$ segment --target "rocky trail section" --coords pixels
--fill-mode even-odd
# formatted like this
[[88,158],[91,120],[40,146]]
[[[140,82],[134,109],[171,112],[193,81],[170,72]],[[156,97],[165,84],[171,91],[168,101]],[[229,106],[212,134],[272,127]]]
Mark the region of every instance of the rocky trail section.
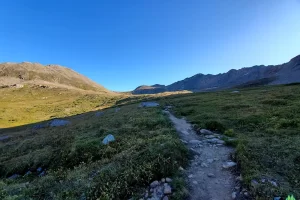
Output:
[[235,176],[231,173],[230,169],[236,166],[236,163],[230,160],[230,155],[234,152],[233,148],[224,145],[224,141],[220,139],[221,135],[212,132],[204,129],[201,130],[201,135],[197,135],[193,129],[191,124],[184,119],[179,119],[165,109],[163,112],[167,114],[180,136],[183,143],[193,152],[194,156],[188,169],[184,170],[190,189],[190,200],[221,200],[240,199],[238,196],[240,188],[236,180]]

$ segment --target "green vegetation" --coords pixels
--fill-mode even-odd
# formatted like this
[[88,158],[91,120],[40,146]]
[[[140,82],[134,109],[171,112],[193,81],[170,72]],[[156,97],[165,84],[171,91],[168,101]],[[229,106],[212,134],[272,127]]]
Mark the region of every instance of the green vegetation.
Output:
[[34,87],[26,85],[24,88],[6,88],[0,89],[0,128],[12,127],[27,124],[33,123],[52,118],[64,117],[79,114],[98,109],[102,109],[113,105],[120,99],[124,97],[121,95],[89,92],[59,88],[46,88]]
[[[226,140],[227,144],[235,146],[237,151],[236,157],[245,185],[248,186],[255,199],[269,199],[275,196],[285,197],[292,193],[296,199],[300,199],[300,84],[291,85],[241,89],[239,93],[232,93],[228,91],[172,95],[143,95],[139,96],[98,94],[77,92],[64,89],[24,88],[18,89],[8,88],[0,89],[0,127],[13,127],[19,125],[24,125],[18,127],[0,130],[0,136],[8,135],[12,138],[0,143],[0,199],[78,199],[83,196],[92,199],[124,199],[139,194],[152,180],[173,175],[173,185],[177,191],[173,199],[181,199],[188,193],[184,186],[184,181],[178,174],[178,167],[187,164],[188,152],[180,141],[174,129],[166,117],[162,113],[160,108],[138,108],[137,102],[145,100],[157,100],[162,106],[171,104],[176,115],[185,117],[198,128],[204,128],[220,132],[227,136],[236,138],[236,140]],[[72,122],[66,127],[48,128],[33,130],[31,123],[49,119],[55,117],[65,117]],[[100,143],[107,134],[112,134],[116,137],[116,141],[106,146]],[[29,170],[33,170],[34,174],[13,180],[5,178],[16,173],[23,175]],[[47,168],[47,176],[38,178],[36,171],[38,167]],[[96,117],[94,110],[104,109],[104,115]],[[273,180],[277,183],[277,188],[269,182],[262,183],[262,179]],[[122,109],[117,113],[113,107],[117,105]],[[256,180],[258,185],[251,184],[251,180]]]
[[[113,108],[104,110],[104,115],[98,117],[92,112],[69,118],[71,124],[64,127],[48,128],[32,130],[30,125],[19,128],[1,129],[1,133],[12,137],[8,142],[0,142],[0,175],[2,179],[0,183],[0,199],[22,199],[26,198],[43,199],[78,199],[83,196],[92,199],[126,199],[134,194],[138,194],[140,188],[144,188],[150,182],[155,179],[176,174],[179,167],[186,165],[188,157],[186,149],[178,138],[176,132],[168,120],[162,113],[160,108],[138,108],[138,105],[123,106],[117,113]],[[30,169],[35,172],[38,167],[47,168],[47,176],[39,177],[35,174],[12,180],[4,178],[16,173],[23,175]],[[106,134],[114,134],[116,141],[106,146],[101,143]]]
[[[256,199],[269,199],[275,196],[286,196],[289,194],[294,194],[296,198],[300,196],[300,85],[290,85],[288,86],[282,86],[255,88],[244,89],[237,93],[231,93],[231,91],[226,91],[172,96],[161,99],[162,105],[172,105],[177,116],[184,116],[198,127],[219,131],[228,136],[233,136],[237,137],[237,141],[225,141],[237,147],[237,160],[239,164],[245,184],[248,185]],[[274,179],[280,187],[276,187],[271,184],[259,182],[262,178]],[[257,180],[259,183],[255,188],[251,186],[251,180]]]

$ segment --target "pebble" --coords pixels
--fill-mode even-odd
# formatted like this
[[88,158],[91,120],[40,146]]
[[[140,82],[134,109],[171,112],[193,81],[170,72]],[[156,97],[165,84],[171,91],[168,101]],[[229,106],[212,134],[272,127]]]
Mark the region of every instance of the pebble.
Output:
[[229,161],[225,163],[224,163],[222,167],[225,169],[228,169],[233,167],[237,165],[235,162]]
[[167,195],[172,193],[172,190],[170,186],[168,185],[166,186],[164,186],[164,194]]
[[207,164],[203,162],[202,164],[201,162],[201,167],[208,167],[208,165]]
[[191,182],[196,185],[199,183],[196,181]]
[[210,135],[214,133],[206,129],[202,129],[201,128],[200,133],[206,135]]
[[164,196],[163,200],[169,200],[168,196]]
[[165,177],[164,179],[163,177],[161,180],[162,183],[165,183],[166,181]]
[[212,173],[210,173],[206,175],[209,176],[207,177],[213,178],[216,176]]
[[170,178],[166,178],[166,182],[169,183],[173,182],[172,181],[172,179]]
[[159,184],[159,182],[157,181],[153,181],[150,185],[151,188],[154,188],[158,186]]
[[187,177],[189,178],[193,178],[193,174],[192,174]]
[[214,161],[214,159],[207,159],[208,164],[209,163],[213,163]]
[[199,140],[190,140],[189,143],[192,144],[200,144],[203,143]]

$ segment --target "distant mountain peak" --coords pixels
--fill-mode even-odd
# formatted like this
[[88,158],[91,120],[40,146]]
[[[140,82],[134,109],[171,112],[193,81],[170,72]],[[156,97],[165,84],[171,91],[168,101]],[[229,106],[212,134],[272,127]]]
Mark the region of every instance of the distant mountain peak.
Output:
[[147,86],[141,87],[137,89],[132,92],[134,94],[150,94],[163,92],[170,91],[178,91],[185,90],[194,91],[194,92],[229,88],[239,86],[255,85],[278,84],[285,84],[297,82],[300,82],[300,54],[290,60],[290,62],[284,64],[278,65],[271,65],[267,66],[263,65],[256,65],[252,67],[246,67],[239,69],[232,69],[225,73],[221,73],[216,75],[199,73],[195,75],[176,82],[167,86],[156,84],[152,86]]

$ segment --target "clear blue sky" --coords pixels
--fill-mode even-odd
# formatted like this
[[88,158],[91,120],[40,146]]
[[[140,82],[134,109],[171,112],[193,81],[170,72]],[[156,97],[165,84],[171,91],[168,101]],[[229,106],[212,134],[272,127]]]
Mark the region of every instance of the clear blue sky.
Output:
[[37,62],[44,64],[59,64],[73,69],[112,90],[121,91],[129,91],[142,84],[168,84],[199,73],[208,73],[215,74],[225,72],[232,68],[239,68],[262,64],[278,64],[289,61],[293,57],[300,54],[300,0],[170,0],[35,0],[8,0],[1,2],[0,11],[0,62],[20,62],[24,61]]

